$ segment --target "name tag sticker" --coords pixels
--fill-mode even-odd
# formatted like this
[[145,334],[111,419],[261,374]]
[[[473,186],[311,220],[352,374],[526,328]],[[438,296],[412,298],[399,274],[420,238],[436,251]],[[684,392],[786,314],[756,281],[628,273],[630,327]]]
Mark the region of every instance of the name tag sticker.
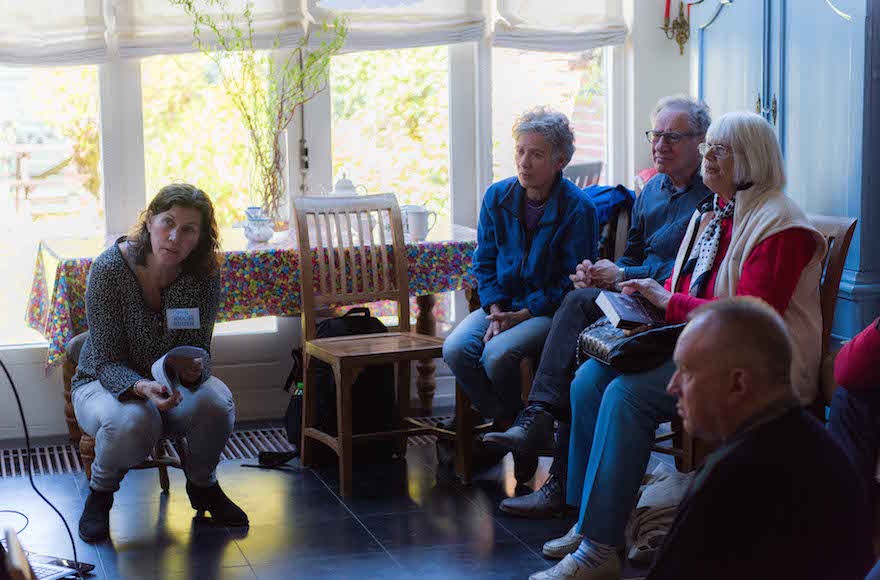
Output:
[[200,323],[199,308],[169,308],[167,311],[167,325],[169,330],[200,329]]

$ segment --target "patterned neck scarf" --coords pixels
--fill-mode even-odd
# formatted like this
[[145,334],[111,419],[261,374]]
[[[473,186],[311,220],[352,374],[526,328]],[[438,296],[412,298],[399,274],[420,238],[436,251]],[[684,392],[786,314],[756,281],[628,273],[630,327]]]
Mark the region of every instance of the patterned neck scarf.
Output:
[[699,296],[709,279],[716,257],[719,248],[721,236],[721,225],[722,221],[733,215],[736,200],[735,195],[723,208],[720,208],[720,197],[716,194],[713,200],[714,216],[693,247],[688,259],[682,271],[682,275],[692,274],[688,293],[692,296]]

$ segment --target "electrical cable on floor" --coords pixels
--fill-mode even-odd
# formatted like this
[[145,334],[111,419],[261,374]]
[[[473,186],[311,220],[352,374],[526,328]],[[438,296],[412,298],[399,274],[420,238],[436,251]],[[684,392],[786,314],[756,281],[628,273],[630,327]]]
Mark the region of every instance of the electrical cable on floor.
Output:
[[21,529],[16,532],[16,535],[20,534],[28,527],[29,523],[29,519],[27,515],[21,512],[16,510],[11,510],[5,509],[0,511],[0,513],[10,513],[18,515],[25,519],[25,525]]
[[76,570],[76,574],[81,580],[85,580],[83,573],[79,569],[79,565],[74,538],[68,525],[65,519],[58,509],[38,490],[33,480],[31,457],[31,448],[30,439],[22,404],[18,393],[11,376],[5,364],[0,359],[0,363],[14,394],[18,407],[24,431],[26,447],[26,457],[27,471],[31,487],[39,497],[53,509],[62,521],[70,539],[73,551],[73,560]]

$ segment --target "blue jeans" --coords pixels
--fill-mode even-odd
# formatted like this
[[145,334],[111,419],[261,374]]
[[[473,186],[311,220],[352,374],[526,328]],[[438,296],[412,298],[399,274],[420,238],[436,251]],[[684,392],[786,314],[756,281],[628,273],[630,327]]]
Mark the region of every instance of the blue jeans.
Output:
[[181,388],[182,400],[176,407],[162,414],[154,404],[146,399],[119,401],[96,380],[73,390],[72,398],[75,415],[82,430],[95,439],[95,459],[92,465],[90,486],[93,490],[116,492],[127,470],[146,460],[162,434],[181,434],[186,436],[188,445],[187,463],[184,467],[188,480],[198,487],[208,487],[216,483],[216,467],[234,425],[235,409],[233,398],[227,386],[216,377],[210,377],[195,390]]
[[546,316],[531,318],[497,335],[484,345],[483,338],[489,325],[485,311],[478,309],[467,316],[444,341],[443,357],[476,408],[484,417],[512,417],[522,407],[519,366],[521,358],[531,355],[539,356],[553,320]]
[[571,386],[571,406],[572,416],[567,483],[567,503],[580,506],[578,531],[594,541],[617,546],[624,546],[624,530],[650,457],[650,451],[658,425],[671,419],[676,411],[676,399],[664,391],[676,368],[671,359],[655,369],[642,373],[620,374],[610,367],[591,359],[579,367]]

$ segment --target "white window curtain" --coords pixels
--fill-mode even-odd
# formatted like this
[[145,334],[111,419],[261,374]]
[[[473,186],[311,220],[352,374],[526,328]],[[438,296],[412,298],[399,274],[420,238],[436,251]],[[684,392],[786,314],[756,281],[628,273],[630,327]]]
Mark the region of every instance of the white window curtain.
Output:
[[523,0],[497,0],[493,42],[494,46],[549,52],[580,52],[600,47],[622,44],[626,39],[627,31],[622,12],[621,0]]
[[[343,51],[348,52],[450,44],[480,40],[489,30],[489,23],[493,24],[493,42],[496,46],[554,52],[577,52],[624,42],[627,32],[622,16],[621,0],[442,0],[252,0],[252,12],[258,45],[270,48],[277,35],[281,47],[297,45],[307,28],[315,30],[339,17],[347,18],[349,31]],[[138,58],[156,54],[194,51],[191,19],[181,7],[172,5],[168,0],[0,0],[0,64],[39,65],[96,64],[115,57]],[[228,10],[238,19],[243,12],[247,0],[228,0]],[[196,0],[216,19],[222,19],[222,13],[205,0]],[[309,41],[320,42],[320,35],[312,34]],[[204,39],[212,39],[212,33],[204,29]]]
[[329,25],[338,17],[346,17],[349,28],[343,52],[369,50],[395,49],[458,43],[479,40],[485,32],[487,21],[481,0],[309,0],[308,12],[319,26],[325,20]]
[[102,0],[0,0],[0,63],[25,66],[39,65],[46,63],[73,65],[78,64],[91,64],[101,62],[106,59],[105,29],[102,12]]
[[[108,10],[108,26],[111,31],[110,36],[118,42],[119,56],[124,58],[143,57],[161,53],[194,52],[193,37],[193,19],[179,6],[173,5],[167,0],[105,0],[112,8],[112,13]],[[303,36],[305,20],[304,0],[252,0],[251,12],[258,45],[270,49],[277,35],[280,47],[296,45]],[[242,27],[246,0],[227,0],[227,10]],[[197,4],[222,28],[224,21],[223,13],[216,7],[202,0]],[[202,26],[202,38],[210,43],[215,39],[213,32]]]

